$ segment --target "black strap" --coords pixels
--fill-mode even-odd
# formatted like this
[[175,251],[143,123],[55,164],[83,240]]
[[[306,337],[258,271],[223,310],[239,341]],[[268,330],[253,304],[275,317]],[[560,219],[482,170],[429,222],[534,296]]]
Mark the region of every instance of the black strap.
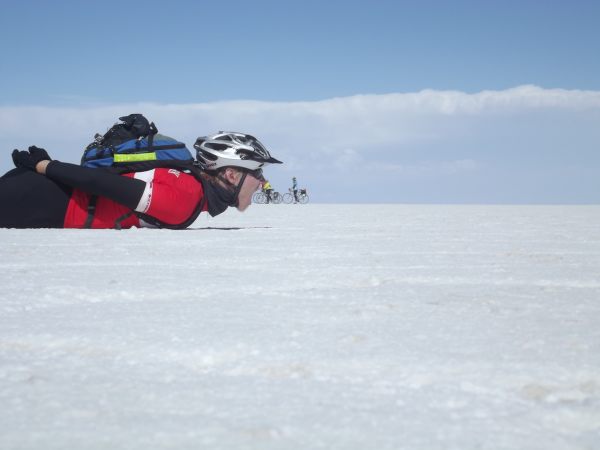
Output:
[[177,230],[188,228],[198,217],[202,211],[207,200],[203,197],[201,201],[197,204],[192,214],[183,222],[179,224],[169,224],[159,220],[151,216],[141,213],[134,212],[139,218],[145,222],[160,228],[164,228],[168,229]]
[[147,136],[148,144],[147,148],[143,150],[146,152],[151,152],[155,151],[154,145],[154,134],[149,134],[151,135]]
[[117,230],[121,230],[122,228],[122,222],[124,221],[132,215],[135,213],[132,211],[130,211],[125,214],[124,214],[115,220],[115,223],[114,228]]
[[91,227],[94,217],[96,209],[96,205],[98,198],[98,196],[94,195],[92,195],[88,204],[87,209],[88,214],[85,222],[83,228],[87,229],[91,228]]

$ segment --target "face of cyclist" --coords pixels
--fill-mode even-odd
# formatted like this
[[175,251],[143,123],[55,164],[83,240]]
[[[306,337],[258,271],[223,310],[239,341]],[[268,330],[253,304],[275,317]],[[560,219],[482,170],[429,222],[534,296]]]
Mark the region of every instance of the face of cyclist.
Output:
[[[250,173],[248,173],[245,179],[239,194],[238,199],[238,204],[237,209],[240,211],[244,211],[251,204],[252,200],[252,195],[262,186],[262,181],[256,178]],[[241,173],[240,178],[241,180]]]
[[224,176],[231,186],[237,186],[241,181],[244,174],[247,174],[239,191],[238,198],[238,204],[237,208],[239,211],[243,211],[248,208],[252,201],[252,196],[261,186],[264,181],[264,179],[261,172],[256,172],[246,171],[246,172],[232,168],[227,168],[224,173]]

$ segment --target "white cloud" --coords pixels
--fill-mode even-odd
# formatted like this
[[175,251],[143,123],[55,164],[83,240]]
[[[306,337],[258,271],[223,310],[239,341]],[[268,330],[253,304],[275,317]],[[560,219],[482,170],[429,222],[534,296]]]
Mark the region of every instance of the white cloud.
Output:
[[482,164],[470,159],[449,161],[444,160],[434,161],[422,161],[412,164],[390,164],[378,162],[368,163],[365,166],[366,169],[372,171],[378,171],[392,173],[404,177],[427,177],[455,175],[460,173],[474,171],[481,168]]
[[[493,163],[485,162],[494,154],[504,156],[503,164],[517,168],[524,163],[516,156],[542,150],[551,154],[559,152],[558,142],[573,141],[576,152],[597,145],[599,133],[589,125],[596,119],[600,120],[600,92],[542,88],[535,86],[519,86],[512,89],[474,93],[426,90],[414,93],[395,93],[384,95],[362,95],[311,102],[230,101],[198,104],[161,104],[147,103],[70,107],[24,106],[0,106],[0,144],[8,151],[16,147],[23,148],[32,144],[46,146],[56,158],[75,162],[96,132],[103,132],[122,115],[139,111],[156,123],[161,132],[184,141],[191,147],[197,136],[224,129],[244,131],[255,134],[286,164],[279,172],[310,175],[310,171],[342,176],[361,169],[376,173],[382,170],[400,176],[462,175],[493,167]],[[8,169],[10,160],[7,155],[0,162],[0,168]],[[598,156],[586,165],[598,165]]]

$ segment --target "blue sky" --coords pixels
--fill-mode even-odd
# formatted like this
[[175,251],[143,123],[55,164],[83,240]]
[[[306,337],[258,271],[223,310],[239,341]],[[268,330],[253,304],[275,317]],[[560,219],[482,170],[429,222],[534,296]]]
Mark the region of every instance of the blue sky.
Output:
[[2,47],[1,104],[52,104],[82,101],[119,102],[151,101],[184,103],[239,99],[279,101],[314,100],[351,95],[417,91],[423,89],[454,89],[471,92],[487,89],[502,89],[524,84],[534,84],[549,88],[600,89],[600,34],[598,30],[600,2],[594,1],[455,1],[293,1],[157,1],[133,2],[29,1],[3,1],[0,29]]
[[[253,127],[242,131],[254,132],[290,163],[273,170],[273,180],[284,186],[292,173],[305,181],[321,201],[481,202],[600,202],[599,122],[600,116],[600,1],[409,2],[395,1],[251,1],[42,2],[1,0],[0,25],[0,143],[7,151],[34,143],[51,147],[57,157],[76,162],[81,147],[98,131],[103,131],[121,115],[133,112],[153,113],[160,130],[187,141],[216,130],[206,128]],[[497,93],[492,102],[481,95],[488,91]],[[11,167],[5,156],[0,162],[0,170]],[[377,194],[373,186],[385,188],[385,194]],[[480,104],[476,114],[467,105]],[[361,131],[354,141],[346,136]]]

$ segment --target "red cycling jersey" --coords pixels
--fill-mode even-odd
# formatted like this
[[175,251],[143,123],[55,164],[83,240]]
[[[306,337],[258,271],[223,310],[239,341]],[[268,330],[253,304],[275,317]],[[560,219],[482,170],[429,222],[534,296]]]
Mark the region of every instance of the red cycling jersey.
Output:
[[[146,183],[146,188],[135,211],[143,213],[169,224],[178,224],[183,222],[191,216],[204,194],[201,183],[193,176],[174,169],[158,168],[149,171],[124,174],[124,176],[140,179]],[[114,201],[103,197],[98,197],[94,217],[90,228],[98,229],[115,228],[116,221],[132,210]],[[83,228],[88,215],[88,205],[92,196],[78,189],[73,189],[64,220],[64,228]],[[132,214],[120,222],[122,228],[152,226],[139,219],[135,214]],[[204,204],[203,211],[208,210],[208,205]]]

